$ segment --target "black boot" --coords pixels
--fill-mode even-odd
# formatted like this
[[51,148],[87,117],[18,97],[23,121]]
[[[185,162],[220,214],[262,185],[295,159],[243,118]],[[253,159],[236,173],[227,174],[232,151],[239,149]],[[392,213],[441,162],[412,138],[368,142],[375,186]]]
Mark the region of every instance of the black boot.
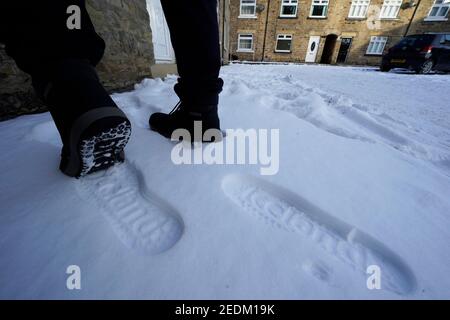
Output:
[[[151,115],[149,122],[151,130],[155,131],[167,138],[179,139],[179,137],[173,137],[173,133],[178,129],[185,129],[188,131],[191,138],[191,142],[215,142],[221,141],[220,121],[218,115],[217,105],[206,106],[200,109],[196,110],[187,107],[180,101],[170,114],[158,113]],[[217,131],[213,133],[214,137],[211,139],[204,139],[204,134],[208,129],[213,129]],[[197,124],[197,131],[195,127]]]
[[[175,87],[175,91],[181,100],[169,114],[161,113],[152,114],[149,120],[150,129],[169,139],[173,138],[178,139],[180,137],[173,137],[173,133],[178,129],[184,129],[188,131],[191,138],[191,142],[217,142],[222,140],[222,136],[220,128],[220,122],[218,114],[218,108],[219,94],[222,90],[223,84],[223,80],[220,78],[214,81],[209,81],[202,84],[193,81],[186,83],[179,79],[178,83]],[[212,137],[204,137],[204,133],[209,130]]]
[[63,144],[61,158],[60,170],[67,175],[73,177],[80,177],[96,171],[108,168],[118,162],[124,162],[124,148],[131,136],[131,125],[125,114],[119,109],[101,84],[94,68],[88,61],[69,59],[48,66],[47,82],[37,81],[35,87],[49,107],[51,114],[60,133]]
[[60,170],[67,175],[73,177],[81,177],[94,172],[107,169],[115,164],[124,162],[125,158],[124,149],[131,135],[131,124],[124,114],[119,108],[109,107],[104,107],[91,110],[82,115],[73,123],[70,134],[70,140],[64,144],[61,156]]

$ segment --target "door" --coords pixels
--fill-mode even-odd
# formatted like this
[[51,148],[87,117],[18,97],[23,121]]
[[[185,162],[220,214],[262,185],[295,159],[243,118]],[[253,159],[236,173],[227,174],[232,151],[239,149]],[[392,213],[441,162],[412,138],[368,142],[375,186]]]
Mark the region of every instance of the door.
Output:
[[[450,34],[446,35],[442,35],[440,42],[439,50],[436,50],[437,54],[438,53],[436,69],[440,71],[450,71]],[[434,54],[435,50],[434,48],[433,50],[433,54]]]
[[327,36],[322,54],[321,60],[320,62],[324,64],[331,64],[333,56],[335,49],[337,39],[337,35],[333,34],[331,34]]
[[229,53],[230,41],[229,37],[230,31],[230,5],[229,0],[224,0],[223,3],[224,8],[223,17],[223,42],[222,47],[223,45],[222,54],[222,60],[224,63],[228,63],[229,59]]
[[320,36],[311,36],[309,41],[308,48],[305,60],[305,62],[309,62],[312,63],[316,62],[316,59],[319,48],[320,40]]
[[450,73],[450,35],[447,35],[448,39],[447,44],[444,50],[443,56],[442,60],[443,59],[445,67],[444,68],[445,71],[449,71]]
[[156,63],[172,63],[175,59],[173,49],[171,43],[169,30],[164,15],[160,0],[147,0],[147,7],[150,17],[150,21],[152,32],[152,36],[155,59]]
[[337,63],[345,63],[352,43],[352,38],[342,38],[341,40],[341,44],[338,55],[337,59]]

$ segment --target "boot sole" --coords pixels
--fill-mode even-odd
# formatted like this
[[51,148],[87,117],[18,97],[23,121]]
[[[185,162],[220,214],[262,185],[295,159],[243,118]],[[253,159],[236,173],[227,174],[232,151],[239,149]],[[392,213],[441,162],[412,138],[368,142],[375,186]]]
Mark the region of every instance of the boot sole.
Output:
[[[98,171],[106,169],[118,163],[122,163],[125,159],[124,149],[131,135],[131,124],[125,115],[120,109],[114,108],[97,108],[85,114],[76,121],[72,128],[68,163],[66,167],[60,169],[68,176],[79,178]],[[115,122],[115,124],[87,137],[82,137],[85,133],[95,122],[100,120],[106,122],[110,120]],[[124,119],[118,122],[118,118]]]

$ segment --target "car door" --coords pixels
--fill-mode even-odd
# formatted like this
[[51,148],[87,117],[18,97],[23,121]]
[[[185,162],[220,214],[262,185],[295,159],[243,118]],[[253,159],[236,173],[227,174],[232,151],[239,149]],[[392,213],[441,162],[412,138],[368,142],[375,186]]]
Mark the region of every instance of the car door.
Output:
[[448,34],[443,37],[443,48],[442,57],[441,57],[443,65],[443,69],[445,69],[445,71],[450,71],[450,34]]
[[436,64],[435,65],[435,70],[442,71],[450,71],[450,34],[448,35],[445,34],[440,36],[440,38],[435,47],[433,50],[433,54],[435,57]]

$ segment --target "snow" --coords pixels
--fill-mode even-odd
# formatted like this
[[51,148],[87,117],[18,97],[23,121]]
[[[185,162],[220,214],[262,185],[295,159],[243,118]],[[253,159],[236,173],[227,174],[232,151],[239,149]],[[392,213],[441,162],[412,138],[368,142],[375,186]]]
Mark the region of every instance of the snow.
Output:
[[[57,170],[61,144],[49,114],[26,116],[0,123],[1,148],[0,215],[0,298],[65,299],[95,298],[182,299],[413,299],[450,298],[450,196],[450,105],[448,101],[449,75],[417,75],[400,72],[381,73],[372,68],[299,65],[232,65],[222,69],[225,85],[220,108],[223,129],[279,129],[279,171],[276,175],[260,176],[260,165],[175,165],[171,160],[173,143],[148,130],[148,116],[155,111],[168,111],[178,102],[172,88],[177,78],[146,79],[131,92],[112,95],[133,122],[133,136],[127,148],[127,160],[125,164],[80,180],[67,178]],[[81,269],[81,290],[68,290],[66,269],[73,264]],[[379,266],[381,274],[381,290],[368,290],[366,267]]]

